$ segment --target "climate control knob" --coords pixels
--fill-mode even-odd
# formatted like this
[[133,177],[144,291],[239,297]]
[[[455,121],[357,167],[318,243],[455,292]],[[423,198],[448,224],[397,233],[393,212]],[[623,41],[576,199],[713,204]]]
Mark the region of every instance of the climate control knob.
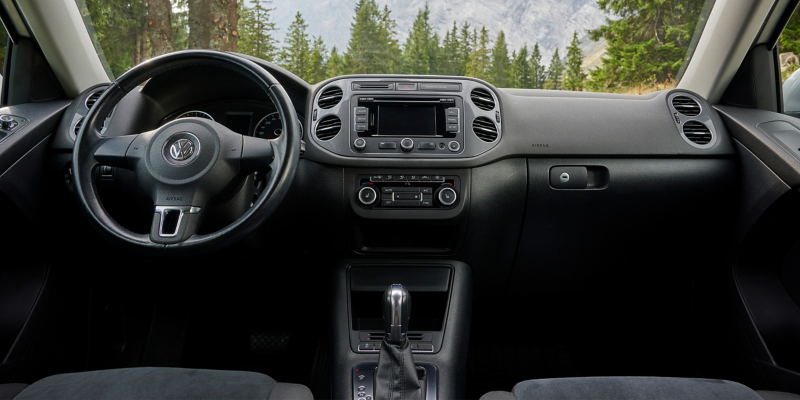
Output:
[[400,142],[400,146],[403,151],[408,152],[412,151],[414,147],[414,142],[411,138],[405,138]]
[[437,190],[436,198],[440,204],[444,206],[448,206],[452,205],[456,202],[457,198],[457,194],[456,190],[450,187],[445,187]]
[[374,203],[377,199],[378,195],[376,190],[371,186],[365,186],[359,190],[358,195],[358,201],[364,205],[370,205]]

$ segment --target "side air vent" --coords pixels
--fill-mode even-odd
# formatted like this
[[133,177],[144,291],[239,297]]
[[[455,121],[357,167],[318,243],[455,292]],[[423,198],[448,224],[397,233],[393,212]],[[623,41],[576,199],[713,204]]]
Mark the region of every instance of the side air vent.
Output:
[[73,131],[76,139],[81,128],[84,121],[84,118],[82,118],[78,120],[78,121],[75,125]]
[[705,145],[709,143],[712,139],[712,135],[708,127],[704,124],[700,122],[694,121],[688,121],[683,125],[683,129],[682,131],[686,138],[692,142],[699,145]]
[[325,141],[329,140],[333,138],[340,132],[342,125],[341,120],[337,116],[333,115],[329,115],[321,119],[316,128],[315,134],[319,140]]
[[320,96],[318,103],[319,107],[323,109],[329,109],[333,107],[339,103],[343,97],[343,93],[342,89],[337,86],[333,86],[324,90]]
[[85,105],[87,109],[91,109],[97,101],[101,95],[102,95],[103,91],[97,91],[99,92],[94,92],[92,93],[86,98]]
[[473,121],[472,128],[475,133],[482,141],[487,142],[492,142],[496,140],[498,136],[497,126],[489,119],[484,117],[478,117]]
[[495,106],[495,102],[492,96],[489,92],[481,88],[477,88],[472,91],[470,96],[472,101],[476,106],[482,110],[487,111],[493,110]]
[[695,116],[699,115],[701,111],[701,107],[699,103],[693,99],[686,96],[677,96],[672,99],[672,104],[675,109],[680,113],[687,116]]
[[355,82],[352,84],[353,90],[394,90],[394,83],[390,82]]

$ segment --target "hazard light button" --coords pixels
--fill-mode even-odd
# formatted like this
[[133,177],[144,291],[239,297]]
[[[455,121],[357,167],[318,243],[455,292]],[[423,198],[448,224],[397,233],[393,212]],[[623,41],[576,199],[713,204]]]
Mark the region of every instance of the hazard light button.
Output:
[[396,90],[401,91],[416,91],[417,89],[417,83],[400,82],[396,82]]

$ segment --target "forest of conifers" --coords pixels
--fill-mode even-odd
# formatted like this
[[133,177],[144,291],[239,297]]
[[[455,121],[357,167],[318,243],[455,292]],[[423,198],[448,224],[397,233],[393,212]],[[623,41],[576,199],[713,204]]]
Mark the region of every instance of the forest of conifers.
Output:
[[279,34],[270,16],[275,7],[291,7],[291,1],[278,5],[262,0],[77,0],[113,76],[117,76],[133,66],[151,57],[182,49],[215,49],[252,55],[278,64],[312,84],[331,77],[346,74],[395,73],[469,76],[485,80],[499,87],[641,92],[674,85],[703,12],[706,0],[598,0],[598,7],[610,17],[601,27],[588,31],[588,41],[605,39],[607,46],[602,65],[589,71],[585,70],[579,41],[587,32],[574,32],[570,46],[558,49],[550,60],[542,60],[539,43],[526,43],[521,48],[509,49],[503,30],[495,32],[460,21],[453,21],[443,36],[437,26],[432,26],[428,7],[420,9],[404,44],[399,42],[391,10],[373,0],[357,0],[354,5],[355,15],[350,25],[350,40],[346,48],[327,47],[323,37],[311,37],[307,32],[307,23],[299,12],[286,32]]

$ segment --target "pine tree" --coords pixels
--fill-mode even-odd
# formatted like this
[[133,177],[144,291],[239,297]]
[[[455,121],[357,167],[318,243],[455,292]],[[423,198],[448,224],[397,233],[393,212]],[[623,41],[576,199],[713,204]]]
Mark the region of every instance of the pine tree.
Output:
[[[251,0],[252,7],[242,7],[241,14],[241,19],[239,22],[240,33],[239,46],[238,52],[269,61],[273,61],[277,55],[278,51],[276,44],[277,41],[272,34],[276,31],[275,23],[270,21],[270,14],[275,8],[268,8],[262,5],[262,0]],[[268,1],[266,3],[272,3]]]
[[563,61],[560,58],[559,53],[557,48],[552,58],[549,68],[547,72],[547,77],[546,88],[553,90],[562,90],[562,80],[564,69]]
[[510,87],[519,88],[524,88],[526,89],[533,88],[533,84],[531,70],[531,65],[529,60],[527,44],[526,42],[517,54],[512,53],[511,74],[511,82]]
[[282,49],[279,56],[279,64],[302,79],[307,80],[310,67],[310,45],[307,32],[306,34],[307,25],[300,12],[297,12],[294,20],[288,29],[287,35]]
[[530,57],[531,87],[535,89],[543,89],[545,84],[546,78],[546,68],[541,61],[541,57],[542,57],[538,42],[537,42],[534,47]]
[[408,37],[403,52],[403,72],[407,74],[424,75],[435,73],[436,65],[436,58],[438,47],[438,36],[433,35],[433,29],[430,23],[430,11],[426,2],[425,8],[419,10]]
[[348,74],[394,73],[398,70],[401,63],[401,51],[395,37],[396,23],[391,17],[388,7],[380,11],[375,0],[359,0],[356,6],[354,20],[351,26],[351,36],[345,56],[345,68]]
[[509,85],[508,78],[510,65],[507,45],[505,39],[505,35],[503,30],[501,30],[498,36],[491,54],[491,64],[489,72],[489,76],[492,83],[496,86],[501,87],[505,87]]
[[311,84],[314,84],[323,80],[326,78],[327,70],[326,61],[327,51],[321,37],[313,38],[313,45],[311,51],[309,62],[309,69],[306,75],[306,81]]
[[463,75],[461,71],[461,45],[458,34],[458,30],[456,22],[454,21],[452,30],[447,31],[443,40],[439,59],[440,65],[439,73],[446,75],[450,75],[454,76]]
[[477,37],[477,42],[473,46],[473,50],[470,56],[466,75],[472,77],[488,81],[490,77],[489,73],[491,64],[489,45],[489,39],[488,32],[484,25],[479,36],[476,32],[473,37]]
[[331,50],[330,55],[326,64],[326,78],[330,78],[346,74],[344,59],[342,55],[341,56],[336,47],[334,46]]
[[580,42],[577,35],[577,31],[575,31],[571,42],[567,49],[567,55],[566,70],[563,85],[565,90],[578,91],[583,90],[586,77],[582,67],[583,61],[583,56],[582,51],[579,46]]
[[461,28],[458,42],[460,43],[459,72],[457,75],[462,76],[466,76],[469,62],[474,48],[475,36],[474,34],[470,32],[470,25],[466,22],[464,22]]

